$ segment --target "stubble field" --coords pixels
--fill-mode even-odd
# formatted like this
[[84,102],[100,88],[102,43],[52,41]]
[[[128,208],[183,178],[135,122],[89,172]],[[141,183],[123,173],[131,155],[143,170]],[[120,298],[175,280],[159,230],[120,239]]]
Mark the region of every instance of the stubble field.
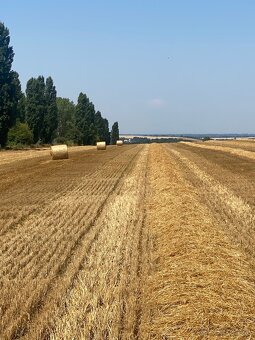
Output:
[[93,148],[71,148],[69,160],[50,161],[49,151],[0,152],[0,339],[135,339],[255,339],[255,177],[254,142],[240,142],[220,142],[137,145],[125,145],[121,147],[110,147],[105,151],[97,151]]

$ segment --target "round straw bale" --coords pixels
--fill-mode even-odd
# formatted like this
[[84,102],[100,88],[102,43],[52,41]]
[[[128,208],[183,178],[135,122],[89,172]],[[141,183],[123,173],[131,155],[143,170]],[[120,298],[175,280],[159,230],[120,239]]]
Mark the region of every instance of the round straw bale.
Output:
[[106,142],[102,141],[104,142],[97,142],[97,150],[106,150]]
[[116,145],[118,146],[122,146],[123,144],[123,140],[117,140]]
[[67,159],[68,159],[68,150],[67,145],[54,145],[56,146],[51,146],[51,151],[50,151],[52,158],[52,160]]

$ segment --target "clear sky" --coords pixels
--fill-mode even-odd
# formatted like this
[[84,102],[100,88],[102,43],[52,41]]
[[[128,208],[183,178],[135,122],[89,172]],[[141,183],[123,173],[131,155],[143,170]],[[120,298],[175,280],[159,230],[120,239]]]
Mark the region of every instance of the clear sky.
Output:
[[118,119],[121,133],[255,133],[255,0],[89,0],[56,1],[52,0],[35,1],[31,0],[0,0],[0,20],[10,29],[11,43],[15,52],[15,59],[13,67],[19,74],[24,89],[28,79],[39,75],[52,76],[59,96],[67,97],[76,102],[79,92],[85,92],[99,110],[112,122]]

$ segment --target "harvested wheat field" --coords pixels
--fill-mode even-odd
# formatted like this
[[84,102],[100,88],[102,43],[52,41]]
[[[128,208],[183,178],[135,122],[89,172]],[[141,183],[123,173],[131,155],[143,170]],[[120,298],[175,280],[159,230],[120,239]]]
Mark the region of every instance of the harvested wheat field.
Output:
[[0,339],[81,339],[90,340],[163,339],[255,339],[255,161],[252,144],[207,143],[197,144],[188,142],[175,144],[130,145],[108,147],[104,152],[82,147],[69,149],[69,159],[52,161],[48,151],[0,152],[0,288]]

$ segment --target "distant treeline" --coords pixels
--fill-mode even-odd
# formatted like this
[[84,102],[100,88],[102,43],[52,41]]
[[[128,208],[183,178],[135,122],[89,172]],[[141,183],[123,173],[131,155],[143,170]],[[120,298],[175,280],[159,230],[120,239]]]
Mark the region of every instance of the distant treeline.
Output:
[[132,137],[134,138],[130,138],[127,142],[127,140],[125,140],[126,143],[137,144],[157,143],[174,143],[182,141],[182,139],[178,138],[155,138],[139,137]]
[[101,140],[109,144],[115,144],[119,137],[119,131],[118,122],[114,123],[110,133],[108,120],[102,116],[101,112],[96,110],[94,105],[84,93],[80,92],[76,105],[67,98],[57,97],[57,92],[51,77],[46,79],[42,76],[28,80],[25,93],[22,92],[18,73],[12,70],[12,65],[14,57],[13,48],[9,46],[10,42],[9,30],[0,21],[0,146],[18,146],[36,144],[64,143],[82,145],[92,145]]

